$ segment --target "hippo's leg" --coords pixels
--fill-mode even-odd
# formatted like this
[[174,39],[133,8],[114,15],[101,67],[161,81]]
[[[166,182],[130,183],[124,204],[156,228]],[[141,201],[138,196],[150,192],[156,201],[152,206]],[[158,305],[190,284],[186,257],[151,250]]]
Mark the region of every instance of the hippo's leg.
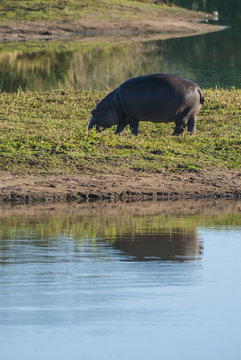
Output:
[[172,135],[177,135],[181,134],[184,130],[184,128],[188,125],[188,121],[190,116],[190,107],[188,107],[183,110],[183,111],[178,114],[175,120],[175,126],[174,131]]
[[191,116],[188,122],[188,131],[191,135],[195,135],[196,131],[196,123],[197,121],[195,116]]
[[138,121],[134,119],[129,119],[131,120],[128,120],[129,125],[132,133],[133,134],[137,136],[138,134],[139,121]]
[[124,130],[127,125],[127,123],[122,123],[124,122],[120,123],[119,123],[115,132],[115,134],[119,134],[120,133]]
[[184,117],[184,118],[175,122],[175,126],[174,131],[172,135],[178,135],[182,133],[183,133],[184,129],[188,124],[188,120],[187,117]]

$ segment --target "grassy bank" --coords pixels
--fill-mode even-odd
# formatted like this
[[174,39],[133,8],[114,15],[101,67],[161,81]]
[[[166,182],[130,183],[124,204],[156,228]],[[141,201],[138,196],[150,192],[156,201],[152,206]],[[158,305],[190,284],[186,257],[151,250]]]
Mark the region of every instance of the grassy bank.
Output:
[[67,38],[74,36],[99,36],[99,41],[106,41],[106,34],[116,41],[120,41],[120,39],[138,38],[143,40],[147,38],[166,38],[183,36],[187,36],[221,30],[222,26],[207,24],[202,24],[196,21],[209,15],[177,7],[165,5],[165,1],[154,4],[148,0],[97,0],[72,0],[68,1],[62,0],[57,1],[51,0],[36,0],[8,1],[4,0],[0,2],[0,42],[45,40]]
[[120,136],[114,135],[113,127],[100,133],[87,130],[91,110],[107,92],[67,91],[55,91],[42,93],[24,92],[20,91],[16,94],[0,93],[0,170],[22,173],[82,173],[110,172],[122,174],[132,171],[155,173],[166,169],[173,172],[190,171],[195,171],[217,167],[228,169],[236,169],[241,167],[241,90],[205,90],[205,103],[198,117],[197,134],[194,138],[186,134],[176,137],[171,136],[173,124],[155,124],[144,122],[140,123],[140,131],[137,137],[131,134],[128,130]]
[[164,18],[168,15],[176,16],[189,17],[192,15],[196,17],[197,13],[187,10],[182,9],[177,7],[165,6],[165,1],[156,5],[148,1],[116,0],[80,0],[62,0],[58,1],[54,0],[24,0],[20,1],[10,0],[2,0],[0,6],[0,13],[1,21],[8,20],[24,19],[25,20],[67,20],[92,19],[99,20],[111,17],[113,19],[128,18],[143,19]]

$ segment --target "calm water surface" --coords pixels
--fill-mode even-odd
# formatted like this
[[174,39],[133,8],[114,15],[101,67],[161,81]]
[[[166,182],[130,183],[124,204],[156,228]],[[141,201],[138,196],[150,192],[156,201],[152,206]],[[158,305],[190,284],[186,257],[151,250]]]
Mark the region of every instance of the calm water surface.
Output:
[[0,212],[0,340],[1,358],[6,359],[126,359],[226,359],[239,360],[241,356],[241,344],[240,340],[241,324],[240,302],[241,296],[241,202],[209,203],[142,203],[122,205],[106,204],[88,206],[78,205],[60,209],[56,206],[48,209],[43,208],[5,209]]

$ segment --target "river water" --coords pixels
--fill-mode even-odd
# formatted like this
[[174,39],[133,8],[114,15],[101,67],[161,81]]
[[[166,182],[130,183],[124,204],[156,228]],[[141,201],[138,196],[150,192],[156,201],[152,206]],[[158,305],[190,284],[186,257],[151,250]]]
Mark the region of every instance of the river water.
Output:
[[83,359],[87,360],[104,359],[199,359],[239,360],[241,356],[241,314],[240,310],[241,288],[241,201],[181,202],[152,202],[124,204],[114,204],[102,203],[62,206],[58,205],[6,208],[0,211],[0,340],[1,358],[6,360],[21,359]]
[[[0,44],[0,90],[12,92],[20,88],[32,90],[48,90],[58,88],[97,89],[102,90],[108,87],[113,88],[129,78],[140,75],[159,72],[172,73],[188,78],[198,83],[201,87],[208,88],[222,87],[229,88],[233,86],[241,88],[241,48],[240,44],[241,30],[241,4],[240,0],[220,1],[211,0],[207,1],[190,1],[180,0],[174,2],[180,5],[211,12],[218,11],[218,20],[214,23],[229,26],[226,30],[203,35],[168,40],[122,43],[110,42],[84,46],[77,39],[67,38],[56,48],[55,42],[48,41],[46,47],[41,49],[41,42],[39,48],[37,41],[33,46],[27,45],[21,51],[21,44],[16,45],[13,50],[9,52],[9,46],[5,44]],[[32,50],[26,51],[26,47]]]

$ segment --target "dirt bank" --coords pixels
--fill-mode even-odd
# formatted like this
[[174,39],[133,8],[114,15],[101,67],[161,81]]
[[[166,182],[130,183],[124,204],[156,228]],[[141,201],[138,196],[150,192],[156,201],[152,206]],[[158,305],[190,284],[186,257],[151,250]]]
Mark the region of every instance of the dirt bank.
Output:
[[146,175],[134,173],[126,175],[113,175],[107,174],[87,175],[61,175],[21,176],[12,174],[5,172],[0,172],[0,203],[25,203],[37,201],[55,202],[60,201],[81,201],[102,199],[119,200],[131,200],[158,199],[162,200],[171,199],[230,198],[241,198],[241,171],[217,170],[210,171],[203,171],[199,173],[193,173],[173,174],[166,172]]
[[206,199],[196,200],[190,200],[164,201],[140,201],[126,202],[120,201],[112,202],[99,200],[94,202],[83,202],[79,203],[75,202],[69,203],[57,203],[53,204],[48,203],[20,204],[19,205],[5,204],[0,207],[0,219],[17,217],[19,222],[25,221],[21,217],[34,217],[38,221],[44,221],[45,218],[51,219],[51,217],[66,216],[66,217],[70,216],[72,220],[77,218],[89,216],[111,216],[112,219],[124,215],[134,216],[143,215],[162,215],[166,214],[179,215],[193,215],[214,216],[222,214],[236,214],[241,213],[241,200],[213,199],[215,200]]
[[[107,37],[111,37],[112,40],[131,39],[138,37],[150,39],[163,39],[187,36],[206,33],[221,30],[221,26],[198,22],[198,18],[180,18],[167,16],[159,20],[126,19],[102,20],[84,20],[46,21],[41,20],[31,21],[9,20],[7,23],[0,25],[0,42],[7,41],[19,41],[42,40],[56,39],[61,38],[78,37],[78,40],[84,39],[90,41],[94,39],[96,41],[106,40]],[[100,40],[96,39],[97,36]]]

